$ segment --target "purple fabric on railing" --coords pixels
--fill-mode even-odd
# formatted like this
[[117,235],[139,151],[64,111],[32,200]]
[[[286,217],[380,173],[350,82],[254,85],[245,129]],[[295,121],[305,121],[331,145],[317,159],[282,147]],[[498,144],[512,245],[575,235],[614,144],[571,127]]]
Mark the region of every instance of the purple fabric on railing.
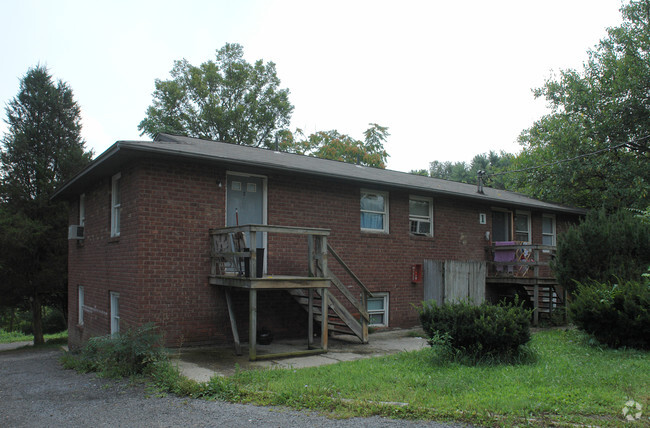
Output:
[[[494,261],[501,262],[515,261],[515,250],[510,249],[504,250],[500,250],[495,248],[494,257]],[[515,241],[500,241],[498,242],[494,242],[495,247],[501,246],[511,246],[515,245]]]
[[[501,250],[495,247],[494,256],[494,262],[507,262],[514,261],[516,257],[516,251],[511,249],[507,249]],[[494,242],[494,247],[505,246],[511,246],[515,245],[515,241],[498,241]],[[504,266],[502,265],[496,265],[496,272],[503,272]],[[513,266],[509,265],[505,266],[508,272],[511,273],[513,272]]]

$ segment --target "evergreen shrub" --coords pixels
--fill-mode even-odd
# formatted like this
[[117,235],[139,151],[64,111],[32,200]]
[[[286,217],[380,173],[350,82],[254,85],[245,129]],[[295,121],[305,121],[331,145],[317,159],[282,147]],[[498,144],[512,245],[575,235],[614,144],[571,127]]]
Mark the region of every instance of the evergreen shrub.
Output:
[[577,282],[584,283],[591,281],[603,283],[638,279],[650,264],[650,222],[645,222],[630,210],[622,209],[611,214],[602,209],[590,212],[580,224],[571,228],[566,232],[558,236],[557,255],[551,266],[559,283],[571,293],[575,294]]
[[419,312],[420,321],[432,347],[441,347],[447,350],[454,359],[466,360],[472,363],[487,361],[509,362],[515,361],[520,357],[523,350],[522,346],[530,341],[530,323],[531,311],[524,309],[522,303],[493,305],[486,303],[476,306],[466,302],[448,303],[439,305],[434,301],[424,303]]
[[599,342],[613,348],[624,347],[631,347],[641,349],[650,349],[650,280],[645,283],[634,281],[628,281],[617,284],[601,283],[591,281],[584,284],[578,284],[576,295],[569,307],[571,318],[578,328],[591,335]]

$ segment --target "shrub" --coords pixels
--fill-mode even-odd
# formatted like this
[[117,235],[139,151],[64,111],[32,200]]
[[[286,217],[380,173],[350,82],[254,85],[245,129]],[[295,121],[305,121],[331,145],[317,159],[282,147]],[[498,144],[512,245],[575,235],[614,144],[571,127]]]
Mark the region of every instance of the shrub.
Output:
[[85,345],[77,357],[64,357],[64,367],[87,372],[92,371],[99,372],[108,377],[118,377],[143,374],[148,366],[167,359],[167,353],[162,347],[162,337],[157,331],[157,327],[151,322],[135,329],[131,329],[112,336],[92,337]]
[[629,210],[623,209],[611,214],[602,209],[589,213],[579,225],[571,228],[565,233],[558,236],[557,255],[552,265],[556,277],[560,284],[574,295],[576,288],[576,281],[585,283],[591,280],[603,283],[621,280],[623,281],[637,279],[650,263],[650,222],[644,222],[642,218]]
[[642,349],[650,349],[650,282],[645,284],[637,281],[629,281],[614,285],[592,281],[587,283],[578,285],[576,296],[570,306],[570,315],[577,327],[591,335],[600,342],[610,347],[630,347]]
[[521,303],[493,305],[486,303],[476,306],[465,302],[449,303],[438,306],[435,301],[425,302],[420,311],[420,321],[425,332],[430,339],[429,344],[434,347],[439,347],[448,352],[455,358],[465,359],[472,363],[491,360],[506,362],[513,362],[522,356],[523,346],[530,340],[530,311],[524,309]]
[[44,311],[43,324],[43,334],[52,334],[61,332],[67,329],[66,321],[63,312],[58,309],[49,307]]

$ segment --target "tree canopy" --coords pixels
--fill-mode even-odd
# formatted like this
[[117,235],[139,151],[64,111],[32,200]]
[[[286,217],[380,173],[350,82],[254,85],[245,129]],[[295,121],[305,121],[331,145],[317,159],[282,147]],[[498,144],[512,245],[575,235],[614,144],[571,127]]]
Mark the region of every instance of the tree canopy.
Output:
[[67,249],[66,228],[68,217],[68,207],[64,202],[52,202],[50,198],[56,188],[90,161],[92,154],[84,149],[84,142],[80,135],[81,128],[80,109],[74,100],[72,90],[63,82],[54,83],[46,67],[38,66],[29,70],[21,81],[18,95],[8,103],[6,110],[9,131],[3,136],[0,154],[0,293],[3,297],[3,304],[9,305],[16,304],[32,308],[35,343],[42,343],[41,304],[46,303],[63,306],[67,303],[66,294],[67,283],[66,270]]
[[293,133],[285,130],[281,135],[281,140],[278,145],[279,149],[288,152],[302,154],[316,157],[381,168],[385,168],[388,155],[383,145],[389,135],[388,128],[372,122],[369,127],[364,133],[364,140],[358,140],[334,130],[317,132],[305,137],[300,129]]
[[288,127],[293,109],[288,97],[289,89],[281,89],[274,62],[258,60],[252,65],[243,58],[244,53],[242,45],[228,43],[216,52],[216,61],[207,61],[198,66],[194,66],[184,59],[174,62],[170,80],[156,80],[152,106],[147,109],[145,118],[140,122],[138,129],[153,138],[157,134],[162,132],[237,144],[259,147],[272,147],[277,131]]
[[501,176],[493,175],[489,175],[501,172],[508,168],[512,164],[513,155],[502,151],[498,153],[491,151],[487,153],[475,155],[470,163],[445,161],[447,162],[433,161],[429,163],[429,170],[410,171],[411,173],[421,175],[453,181],[472,184],[477,184],[479,170],[485,172],[486,174],[483,184],[490,187],[501,189],[505,188],[504,180]]
[[[621,8],[623,23],[618,27],[608,29],[607,36],[592,50],[588,52],[589,59],[584,63],[582,71],[565,70],[546,81],[542,87],[534,91],[536,97],[544,97],[553,111],[537,121],[520,135],[519,141],[523,149],[514,162],[514,169],[523,171],[506,177],[509,185],[534,197],[589,208],[604,206],[610,210],[620,206],[646,208],[650,191],[650,66],[650,0],[631,1]],[[565,159],[574,159],[568,162],[557,162]]]

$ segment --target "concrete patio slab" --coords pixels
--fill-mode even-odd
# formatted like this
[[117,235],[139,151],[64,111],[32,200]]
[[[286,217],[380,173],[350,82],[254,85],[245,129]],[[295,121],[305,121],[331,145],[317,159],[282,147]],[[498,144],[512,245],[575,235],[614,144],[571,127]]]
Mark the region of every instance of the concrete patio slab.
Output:
[[[422,330],[418,328],[376,332],[370,335],[368,344],[361,344],[357,338],[351,336],[337,335],[330,336],[329,341],[328,352],[323,354],[289,358],[249,361],[245,343],[242,347],[243,355],[237,357],[232,346],[187,348],[180,349],[172,352],[172,359],[178,366],[183,375],[200,382],[205,382],[213,376],[229,376],[234,374],[239,370],[263,369],[268,368],[298,368],[313,367],[360,359],[393,354],[398,352],[419,350],[428,346]],[[273,353],[288,352],[306,349],[306,344],[304,340],[280,340],[268,345],[258,346],[258,355]]]

